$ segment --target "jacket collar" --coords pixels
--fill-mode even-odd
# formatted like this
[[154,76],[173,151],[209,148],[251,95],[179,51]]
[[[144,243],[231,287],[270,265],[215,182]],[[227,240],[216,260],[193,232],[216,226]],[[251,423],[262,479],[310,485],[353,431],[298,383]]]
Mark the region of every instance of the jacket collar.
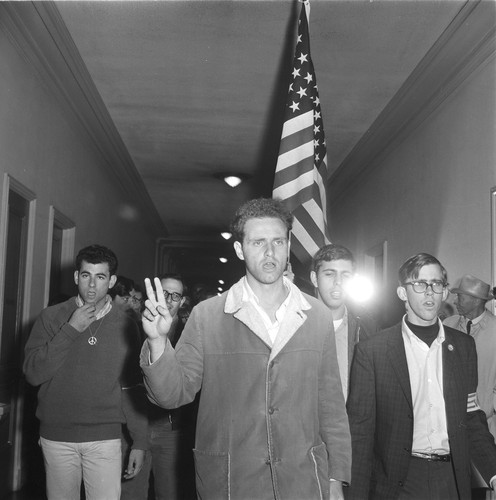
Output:
[[[488,324],[491,313],[486,309],[485,309],[481,315],[473,320],[472,327],[478,325],[482,328],[485,328]],[[467,317],[466,319],[465,317],[465,321],[468,321]]]
[[301,292],[295,285],[285,278],[285,285],[289,290],[289,301],[285,316],[280,326],[279,332],[273,346],[262,319],[251,302],[244,300],[243,287],[243,283],[246,278],[244,277],[232,286],[228,292],[224,308],[224,312],[232,315],[244,324],[268,346],[271,348],[270,360],[274,359],[305,321],[307,317],[304,311],[311,309],[310,305]]
[[387,350],[388,348],[388,356],[395,372],[399,383],[406,399],[410,407],[413,408],[411,389],[408,367],[402,332],[403,324],[404,319],[401,323],[396,326],[391,336],[389,336]]

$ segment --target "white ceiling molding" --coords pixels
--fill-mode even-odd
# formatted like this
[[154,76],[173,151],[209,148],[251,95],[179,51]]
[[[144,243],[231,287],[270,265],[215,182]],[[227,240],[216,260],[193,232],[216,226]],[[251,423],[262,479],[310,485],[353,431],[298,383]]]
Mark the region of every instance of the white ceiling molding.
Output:
[[109,169],[114,175],[115,181],[129,198],[140,210],[144,221],[157,237],[168,233],[131,158],[92,80],[54,3],[48,2],[0,2],[0,25],[45,86],[71,115],[76,117],[81,130],[89,137],[108,165]]
[[495,3],[475,1],[465,3],[456,17],[414,70],[399,90],[329,180],[327,192],[330,205],[337,202],[351,189],[360,182],[360,174],[373,168],[447,99],[465,80],[493,57],[496,51]]

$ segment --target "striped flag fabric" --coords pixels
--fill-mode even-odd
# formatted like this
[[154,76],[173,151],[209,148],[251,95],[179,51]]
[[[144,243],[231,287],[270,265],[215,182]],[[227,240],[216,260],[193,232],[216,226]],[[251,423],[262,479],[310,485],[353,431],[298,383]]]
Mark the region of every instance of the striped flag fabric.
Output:
[[321,246],[329,243],[326,213],[326,196],[325,187],[328,176],[326,146],[320,102],[314,69],[310,54],[308,19],[310,8],[307,0],[302,6],[299,18],[298,37],[294,55],[292,76],[288,93],[279,153],[275,174],[273,190],[273,197],[282,199],[294,216],[294,223],[291,238],[291,251],[301,263],[307,265],[312,257]]

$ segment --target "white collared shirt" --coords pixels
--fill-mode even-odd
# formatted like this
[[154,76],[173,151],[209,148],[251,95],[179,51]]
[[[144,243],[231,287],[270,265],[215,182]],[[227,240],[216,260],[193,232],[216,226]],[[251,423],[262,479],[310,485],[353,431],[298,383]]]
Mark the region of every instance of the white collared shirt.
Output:
[[408,367],[412,396],[414,419],[414,426],[412,452],[445,454],[450,452],[447,429],[445,405],[443,390],[443,368],[442,345],[445,340],[444,328],[439,320],[439,332],[437,337],[432,343],[430,347],[416,336],[408,327],[404,317],[402,323],[402,333]]
[[288,305],[290,301],[291,293],[291,287],[286,282],[287,278],[283,278],[283,282],[288,292],[287,297],[279,307],[275,313],[276,321],[272,322],[269,316],[260,305],[260,301],[250,286],[245,276],[243,280],[243,296],[242,300],[252,303],[259,314],[266,328],[272,343],[274,343],[280,328],[280,326],[286,313]]
[[[112,308],[112,300],[110,296],[111,295],[106,295],[105,302],[104,306],[98,312],[95,316],[96,320],[98,320],[102,318],[109,313]],[[84,304],[84,302],[80,296],[79,294],[76,298],[76,305],[81,308]]]

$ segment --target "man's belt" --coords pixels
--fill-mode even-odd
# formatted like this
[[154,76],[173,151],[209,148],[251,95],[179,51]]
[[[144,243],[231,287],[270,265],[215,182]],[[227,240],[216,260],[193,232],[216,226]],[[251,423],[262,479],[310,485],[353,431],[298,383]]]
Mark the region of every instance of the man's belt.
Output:
[[412,456],[414,457],[423,459],[431,461],[435,461],[450,462],[451,458],[450,454],[445,454],[441,455],[439,454],[435,454],[416,452],[412,452]]

